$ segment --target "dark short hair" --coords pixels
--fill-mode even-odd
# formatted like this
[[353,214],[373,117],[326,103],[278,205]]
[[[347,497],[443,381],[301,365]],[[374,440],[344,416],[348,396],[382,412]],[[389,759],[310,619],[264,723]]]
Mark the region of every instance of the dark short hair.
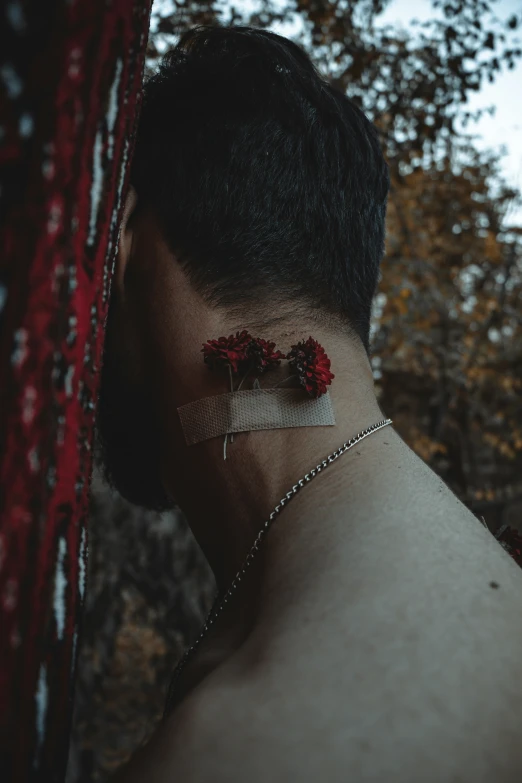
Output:
[[156,73],[146,81],[131,176],[141,204],[153,209],[170,249],[177,255],[193,285],[211,305],[230,308],[261,307],[268,320],[277,320],[278,306],[309,312],[312,317],[345,326],[349,334],[359,336],[368,354],[371,306],[379,278],[379,266],[384,252],[386,203],[389,187],[389,172],[374,125],[350,99],[329,84],[298,45],[270,31],[243,26],[200,26],[187,31],[176,46],[164,56]]

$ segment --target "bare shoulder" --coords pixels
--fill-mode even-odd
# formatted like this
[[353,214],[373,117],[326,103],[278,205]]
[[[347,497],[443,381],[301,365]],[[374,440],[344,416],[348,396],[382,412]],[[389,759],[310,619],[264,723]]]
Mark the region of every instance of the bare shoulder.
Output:
[[[519,783],[522,763],[519,735],[522,712],[522,689],[518,673],[522,650],[522,584],[501,555],[502,567],[485,557],[473,579],[474,565],[458,584],[451,584],[451,568],[438,581],[426,574],[416,580],[408,576],[409,588],[401,593],[390,589],[378,599],[363,595],[357,606],[350,606],[329,639],[319,627],[308,626],[299,637],[250,651],[249,660],[257,661],[205,682],[175,713],[156,736],[135,776],[120,779],[117,783],[165,783],[181,779],[185,783],[287,783],[298,779],[302,783],[359,781],[401,783],[437,783],[453,781],[464,783]],[[495,578],[499,587],[488,586]]]
[[[433,514],[434,522],[420,535],[423,520],[413,517],[407,523],[412,529],[394,545],[390,540],[357,553],[360,563],[336,588],[337,601],[329,605],[325,594],[316,611],[312,603],[293,610],[293,628],[287,635],[268,640],[254,636],[242,654],[240,672],[205,702],[202,690],[201,711],[202,734],[213,749],[216,781],[314,781],[345,782],[348,768],[352,780],[439,783],[443,781],[515,783],[521,779],[522,749],[518,740],[522,715],[522,681],[518,674],[522,655],[522,571],[466,507],[449,499],[447,509]],[[205,768],[194,781],[211,779]]]
[[326,593],[311,589],[310,600],[292,608],[288,629],[272,636],[254,633],[236,659],[224,664],[204,681],[166,722],[117,783],[165,783],[179,779],[186,783],[278,783],[357,782],[443,783],[520,783],[522,754],[519,736],[522,713],[522,679],[518,676],[522,654],[522,571],[474,516],[445,492],[444,499],[431,503],[429,493],[409,505],[415,513],[382,515],[375,531],[351,542],[346,564]]
[[243,783],[287,783],[291,781],[337,783],[383,783],[454,783],[519,783],[522,757],[517,729],[522,712],[520,700],[511,705],[511,718],[506,722],[509,710],[498,710],[498,699],[490,708],[487,699],[475,705],[481,710],[478,717],[466,696],[448,699],[446,687],[411,689],[400,697],[378,678],[361,704],[360,693],[353,704],[342,686],[336,696],[344,704],[341,716],[329,686],[327,694],[330,710],[311,683],[308,699],[284,698],[284,684],[280,684],[281,695],[274,696],[272,685],[252,681],[239,689],[235,686],[208,693],[200,701],[182,705],[175,720],[166,723],[117,783]]

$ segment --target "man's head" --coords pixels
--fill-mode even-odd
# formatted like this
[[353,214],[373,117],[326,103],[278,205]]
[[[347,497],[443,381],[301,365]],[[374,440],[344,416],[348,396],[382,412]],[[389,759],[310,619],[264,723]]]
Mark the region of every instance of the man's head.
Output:
[[[147,227],[154,227],[186,281],[188,298],[203,302],[210,313],[226,313],[232,325],[244,319],[267,326],[294,320],[320,324],[339,331],[369,352],[370,315],[384,249],[386,200],[389,188],[389,175],[374,126],[349,99],[329,86],[300,47],[274,33],[245,27],[198,27],[185,34],[146,84],[130,178],[137,195],[123,222],[120,252],[109,319],[99,415],[107,472],[122,493],[137,503],[156,508],[169,506],[152,453],[161,441],[161,421],[157,421],[150,390],[153,382],[152,356],[161,351],[151,320],[143,315],[153,300],[155,314],[169,305],[164,293],[169,286],[150,279],[158,276],[147,243]],[[191,309],[179,321],[180,334],[190,332]],[[140,224],[139,233],[126,232],[128,226]],[[132,255],[142,261],[127,262]]]

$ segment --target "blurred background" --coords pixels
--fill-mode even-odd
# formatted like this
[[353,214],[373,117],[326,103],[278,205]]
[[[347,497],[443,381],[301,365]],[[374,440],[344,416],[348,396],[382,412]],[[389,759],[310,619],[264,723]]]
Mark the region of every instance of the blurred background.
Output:
[[[279,32],[304,46],[323,74],[361,106],[378,127],[391,172],[387,248],[373,314],[372,361],[381,406],[403,438],[439,474],[468,507],[495,533],[505,524],[522,531],[522,104],[522,4],[513,0],[414,0],[285,0],[230,3],[226,0],[155,0],[146,62],[149,71],[185,29],[201,23],[251,24]],[[96,473],[92,490],[88,587],[75,699],[75,711],[67,783],[106,780],[151,733],[162,714],[167,684],[177,659],[197,634],[215,592],[211,574],[181,514],[153,514],[132,506],[106,487]]]

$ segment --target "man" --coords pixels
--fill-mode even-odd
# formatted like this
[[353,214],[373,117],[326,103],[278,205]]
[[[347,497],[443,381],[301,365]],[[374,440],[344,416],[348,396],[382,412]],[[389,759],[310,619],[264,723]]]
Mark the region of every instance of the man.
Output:
[[[182,507],[224,595],[267,518],[279,501],[310,469],[348,440],[385,418],[376,400],[369,356],[369,321],[383,251],[389,175],[374,128],[360,110],[320,78],[305,54],[291,42],[265,31],[238,28],[196,28],[185,35],[146,86],[114,280],[100,401],[100,425],[107,475],[126,498],[148,508]],[[361,440],[300,490],[276,518],[243,580],[180,673],[166,717],[150,741],[117,776],[119,783],[282,781],[512,782],[522,775],[521,725],[522,573],[491,535],[389,425]],[[224,461],[221,437],[187,446],[180,423],[179,406],[228,391],[226,380],[203,364],[202,343],[243,330],[274,342],[284,353],[311,334],[327,351],[335,377],[330,388],[336,425],[238,433]],[[262,387],[274,387],[289,376],[286,363],[260,379]]]

